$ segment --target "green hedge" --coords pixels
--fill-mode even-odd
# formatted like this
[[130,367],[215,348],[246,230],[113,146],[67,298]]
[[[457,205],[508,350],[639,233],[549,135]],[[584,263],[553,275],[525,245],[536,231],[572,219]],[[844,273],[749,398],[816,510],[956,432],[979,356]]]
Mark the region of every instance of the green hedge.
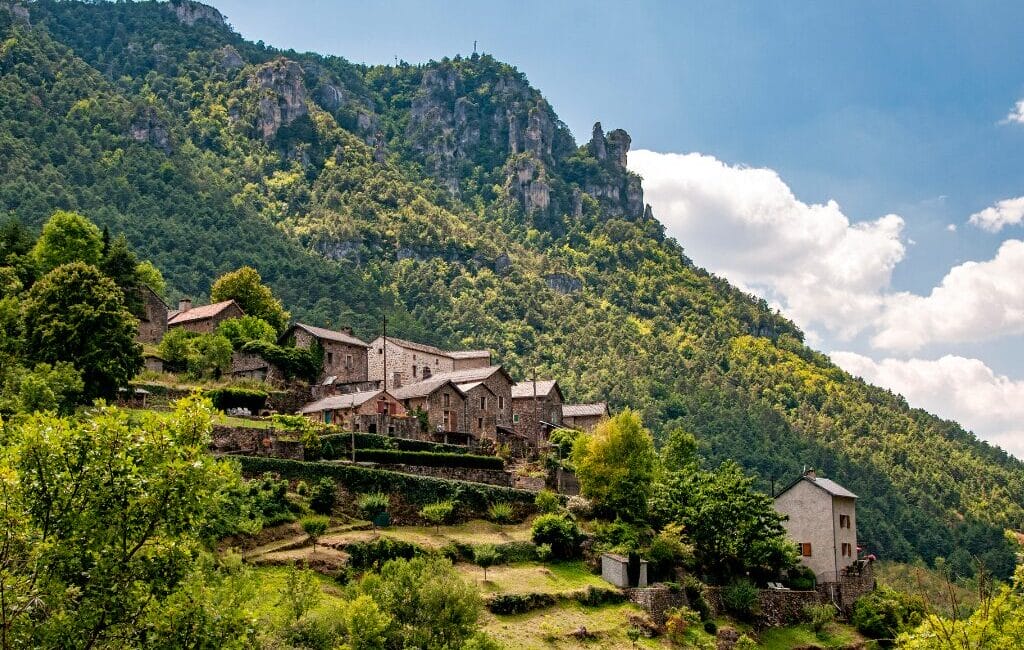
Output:
[[[356,449],[395,449],[403,451],[426,452],[456,454],[470,454],[470,449],[464,446],[392,437],[378,434],[360,433],[355,433]],[[349,452],[352,437],[353,433],[333,433],[320,436],[321,442],[329,444],[334,451],[335,458],[345,457]]]
[[528,491],[463,481],[411,475],[380,469],[323,462],[309,462],[267,457],[233,456],[240,464],[242,471],[249,476],[260,475],[265,472],[274,472],[286,478],[306,480],[310,484],[324,477],[336,480],[352,493],[382,492],[400,494],[409,505],[420,506],[447,499],[454,499],[462,509],[476,516],[484,516],[492,503],[506,501],[533,512],[534,494]]
[[233,408],[247,408],[252,414],[257,414],[264,408],[269,395],[266,391],[255,389],[228,386],[205,391],[204,395],[210,399],[218,410],[227,410]]
[[505,464],[503,459],[493,456],[482,456],[463,454],[452,454],[375,449],[357,449],[356,456],[357,461],[387,464],[398,464],[433,467],[456,467],[504,471]]
[[563,594],[539,593],[505,594],[498,594],[490,597],[485,603],[488,610],[495,614],[504,615],[521,614],[532,610],[550,607],[554,605],[560,600],[574,601],[587,606],[597,606],[609,603],[617,603],[625,601],[625,596],[620,590],[609,587],[598,587],[591,585],[585,589]]

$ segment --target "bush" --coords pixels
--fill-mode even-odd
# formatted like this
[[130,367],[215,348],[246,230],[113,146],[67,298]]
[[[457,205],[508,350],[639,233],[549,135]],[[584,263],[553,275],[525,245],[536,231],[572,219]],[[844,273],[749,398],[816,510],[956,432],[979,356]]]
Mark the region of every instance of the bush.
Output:
[[550,513],[541,515],[534,520],[532,527],[532,538],[535,544],[541,545],[546,544],[550,546],[552,556],[557,559],[566,559],[576,557],[582,538],[582,534],[575,522],[562,515]]
[[398,559],[408,560],[424,554],[424,550],[415,544],[387,537],[381,537],[372,541],[350,543],[345,549],[350,557],[348,565],[357,570],[378,570],[388,561]]
[[664,579],[672,576],[676,567],[689,561],[693,558],[692,548],[682,542],[682,527],[674,525],[670,525],[653,539],[646,554],[654,579]]
[[303,496],[309,496],[309,488],[308,484],[304,481],[299,481],[296,486],[295,490],[298,495]]
[[821,604],[807,606],[804,611],[804,615],[812,629],[815,633],[819,633],[829,624],[835,620],[836,612],[835,607],[829,604]]
[[561,502],[559,496],[554,492],[547,490],[542,490],[536,494],[534,502],[538,509],[542,513],[554,513],[559,511],[561,507]]
[[703,628],[705,632],[711,635],[716,635],[718,630],[717,624],[713,619],[703,620]]
[[514,517],[514,510],[511,504],[504,502],[499,502],[490,506],[488,510],[488,516],[491,521],[500,524],[505,524],[511,522]]
[[790,569],[788,573],[789,578],[787,582],[790,588],[796,590],[814,590],[816,582],[816,577],[812,569],[802,565]]
[[696,578],[690,575],[686,575],[684,580],[683,589],[691,608],[698,613],[701,621],[708,621],[711,619],[711,609],[704,596],[705,585]]
[[537,559],[537,553],[535,545],[530,542],[509,542],[497,545],[497,549],[501,557],[501,562],[508,564],[533,561]]
[[260,355],[263,359],[279,368],[286,379],[298,378],[311,382],[315,380],[322,367],[322,352],[316,345],[308,348],[283,347],[276,344],[261,340],[253,340],[242,345],[241,351]]
[[204,396],[210,399],[216,408],[223,411],[234,408],[243,408],[248,409],[250,413],[257,414],[265,407],[269,394],[263,390],[228,386],[205,391]]
[[692,626],[700,624],[701,618],[697,612],[685,606],[671,609],[666,612],[665,626],[668,638],[675,644],[684,646],[688,646],[689,642],[686,638],[686,633]]
[[544,543],[536,546],[536,556],[538,560],[542,562],[546,562],[553,558],[553,554],[552,545]]
[[440,525],[449,521],[455,509],[455,503],[451,500],[443,500],[425,506],[419,511],[419,515],[424,519],[435,525],[438,531]]
[[302,519],[301,524],[303,530],[309,538],[312,544],[315,553],[316,543],[323,534],[327,531],[329,524],[329,519],[325,516],[312,516]]
[[568,498],[566,506],[567,510],[573,515],[579,519],[588,519],[592,517],[593,513],[593,505],[590,499],[577,495]]
[[738,580],[723,588],[722,593],[722,601],[726,609],[741,619],[746,620],[752,617],[756,610],[758,599],[758,590],[749,580]]
[[925,612],[924,602],[917,597],[885,587],[880,587],[873,592],[862,597],[855,602],[851,622],[862,634],[874,639],[894,639],[901,632],[914,629],[922,622]]
[[323,477],[314,486],[311,493],[310,502],[310,508],[318,514],[327,515],[331,513],[336,503],[337,495],[335,481],[329,478]]
[[375,449],[356,450],[356,460],[362,462],[372,462],[384,464],[399,464],[434,467],[457,467],[501,471],[505,469],[504,459],[493,456],[482,456],[466,454],[437,453],[421,451],[406,451]]
[[474,562],[483,569],[485,583],[487,579],[487,569],[498,563],[501,558],[497,548],[492,544],[484,544],[474,548]]
[[498,594],[491,597],[486,604],[487,609],[495,614],[504,615],[520,614],[537,609],[550,607],[556,604],[556,599],[554,595],[547,593],[530,593],[522,594],[513,593],[509,594]]
[[295,622],[285,629],[283,636],[290,646],[312,650],[331,650],[337,646],[337,636],[331,625],[316,618],[309,618]]

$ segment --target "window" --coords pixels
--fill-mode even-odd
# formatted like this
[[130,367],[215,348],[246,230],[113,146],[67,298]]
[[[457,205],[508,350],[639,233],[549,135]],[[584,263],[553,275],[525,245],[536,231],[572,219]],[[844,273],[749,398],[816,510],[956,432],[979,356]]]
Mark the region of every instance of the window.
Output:
[[804,557],[812,557],[812,547],[811,543],[803,543],[799,545],[800,549],[800,555]]
[[450,395],[449,393],[444,393],[443,396],[443,405],[448,408],[451,404]]
[[513,423],[517,423],[520,421],[520,417],[518,413],[514,413],[513,416]]
[[327,356],[327,362],[328,366],[333,364],[333,353],[328,351]]
[[378,348],[378,354],[383,354],[383,348]]
[[480,399],[480,409],[482,410],[486,410],[487,406],[487,400],[486,396],[481,396]]
[[852,547],[850,543],[842,543],[841,548],[841,552],[843,557],[852,557]]
[[350,355],[352,354],[346,355],[346,367],[348,368],[352,368],[353,366],[352,355]]
[[417,377],[417,367],[414,365],[412,368],[412,374],[414,378]]
[[424,366],[423,369],[422,373],[422,377],[424,380],[430,378],[432,374],[430,369],[428,366]]
[[478,418],[478,430],[482,431],[483,429],[483,418],[481,417],[482,418]]
[[453,431],[455,427],[454,426],[454,422],[453,411],[445,410],[443,414],[444,424],[444,431]]
[[499,395],[498,400],[498,404],[499,410],[504,410],[505,407],[504,402],[504,397]]
[[839,518],[839,522],[840,528],[847,528],[847,529],[851,528],[851,520],[849,515],[845,515],[841,514]]

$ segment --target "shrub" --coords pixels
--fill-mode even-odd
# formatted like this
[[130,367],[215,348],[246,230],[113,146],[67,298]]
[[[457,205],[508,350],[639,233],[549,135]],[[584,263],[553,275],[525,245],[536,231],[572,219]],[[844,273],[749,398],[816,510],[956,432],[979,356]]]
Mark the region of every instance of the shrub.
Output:
[[835,607],[829,604],[820,604],[818,605],[810,605],[805,608],[804,615],[814,632],[819,633],[829,624],[835,620],[836,612]]
[[440,525],[449,521],[455,509],[455,503],[451,500],[443,500],[425,506],[419,511],[419,515],[424,519],[435,525],[437,531],[439,532]]
[[746,634],[741,634],[733,647],[734,650],[756,650],[760,647],[759,644]]
[[711,609],[704,596],[705,585],[692,575],[686,575],[683,584],[683,589],[691,608],[699,614],[700,620],[707,621],[711,619]]
[[749,580],[738,580],[723,588],[722,593],[722,601],[726,609],[742,619],[747,620],[755,613],[758,599],[758,590]]
[[590,584],[586,589],[579,591],[573,593],[573,598],[578,602],[587,606],[599,606],[605,604],[622,602],[625,598],[622,591],[608,587],[598,587]]
[[546,562],[553,558],[553,554],[552,545],[544,543],[536,546],[536,556],[538,560],[542,562]]
[[279,604],[284,604],[290,620],[297,622],[308,612],[312,610],[320,601],[322,594],[316,573],[309,569],[301,569],[295,568],[286,575],[285,589]]
[[331,650],[337,646],[337,636],[332,626],[323,621],[316,618],[308,618],[294,623],[285,629],[283,636],[290,646],[312,650]]
[[408,560],[424,554],[424,550],[415,544],[387,537],[381,537],[374,540],[348,544],[345,549],[350,556],[349,565],[353,568],[359,570],[373,569],[378,570],[388,561],[398,559]]
[[703,621],[703,627],[706,633],[712,635],[716,635],[718,630],[716,622],[712,619],[708,619]]
[[922,622],[925,612],[925,607],[922,599],[883,586],[857,600],[854,605],[851,623],[863,634],[874,639],[894,639],[901,632],[915,628]]
[[816,578],[814,572],[809,568],[799,564],[798,566],[790,569],[788,573],[788,585],[791,589],[798,590],[813,590],[816,583]]
[[509,542],[498,545],[497,549],[501,557],[501,562],[509,564],[514,563],[534,561],[537,557],[536,548],[532,542]]
[[649,527],[630,523],[619,520],[609,522],[600,522],[594,525],[594,536],[601,549],[606,549],[625,554],[637,552],[648,544],[653,534]]
[[532,538],[535,544],[546,544],[550,546],[553,558],[566,559],[575,557],[578,553],[582,535],[575,522],[562,515],[550,513],[541,515],[534,520],[532,527]]
[[301,496],[309,496],[309,487],[306,481],[299,481],[296,486],[296,493]]
[[588,519],[592,517],[593,513],[593,505],[590,499],[577,495],[568,498],[566,508],[570,513],[579,519]]
[[487,582],[487,572],[488,568],[496,564],[500,561],[499,553],[494,544],[484,544],[474,548],[474,562],[484,570],[484,581]]
[[542,490],[536,494],[534,502],[538,509],[542,513],[554,513],[560,511],[561,505],[559,496],[554,492],[547,490]]
[[310,508],[318,514],[327,515],[332,512],[337,500],[336,485],[334,480],[324,477],[319,480],[314,486],[311,492],[310,503]]
[[527,593],[523,594],[511,593],[509,594],[498,594],[491,597],[486,604],[487,609],[495,614],[503,615],[520,614],[537,609],[551,607],[557,602],[554,594],[544,593]]
[[378,519],[387,512],[390,505],[390,498],[388,494],[383,492],[374,492],[358,495],[356,503],[360,514],[367,519],[376,527]]
[[646,555],[654,578],[661,579],[672,576],[674,568],[691,560],[693,556],[693,548],[682,542],[682,527],[677,525],[669,525],[652,540]]
[[671,609],[666,612],[665,627],[668,638],[675,644],[685,646],[689,645],[686,635],[687,630],[693,626],[700,624],[701,618],[697,612],[685,606]]
[[490,506],[488,510],[488,517],[494,522],[500,524],[505,524],[511,522],[514,517],[514,510],[511,504],[504,502],[499,502]]

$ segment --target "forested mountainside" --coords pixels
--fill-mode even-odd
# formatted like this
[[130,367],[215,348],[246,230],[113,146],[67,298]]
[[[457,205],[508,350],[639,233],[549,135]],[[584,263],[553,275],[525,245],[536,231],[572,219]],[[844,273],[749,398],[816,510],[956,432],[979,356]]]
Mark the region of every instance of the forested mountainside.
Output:
[[386,313],[391,332],[448,346],[489,347],[513,373],[558,377],[570,400],[605,398],[615,407],[636,406],[657,434],[681,425],[698,435],[709,464],[732,457],[759,476],[765,491],[811,465],[860,494],[860,535],[868,550],[888,560],[945,557],[966,564],[971,553],[999,562],[1003,527],[1024,528],[1024,465],[952,423],[910,407],[901,397],[852,377],[803,344],[800,330],[758,299],[693,265],[644,205],[641,180],[626,170],[629,135],[596,127],[592,139],[580,147],[543,97],[515,68],[482,54],[419,65],[363,66],[332,56],[282,51],[241,39],[215,9],[191,2],[38,2],[22,5],[0,0],[0,211],[36,228],[56,209],[74,210],[128,238],[132,246],[164,271],[171,296],[203,297],[216,275],[244,264],[255,266],[298,318],[325,326],[353,325],[364,338],[375,336]]

